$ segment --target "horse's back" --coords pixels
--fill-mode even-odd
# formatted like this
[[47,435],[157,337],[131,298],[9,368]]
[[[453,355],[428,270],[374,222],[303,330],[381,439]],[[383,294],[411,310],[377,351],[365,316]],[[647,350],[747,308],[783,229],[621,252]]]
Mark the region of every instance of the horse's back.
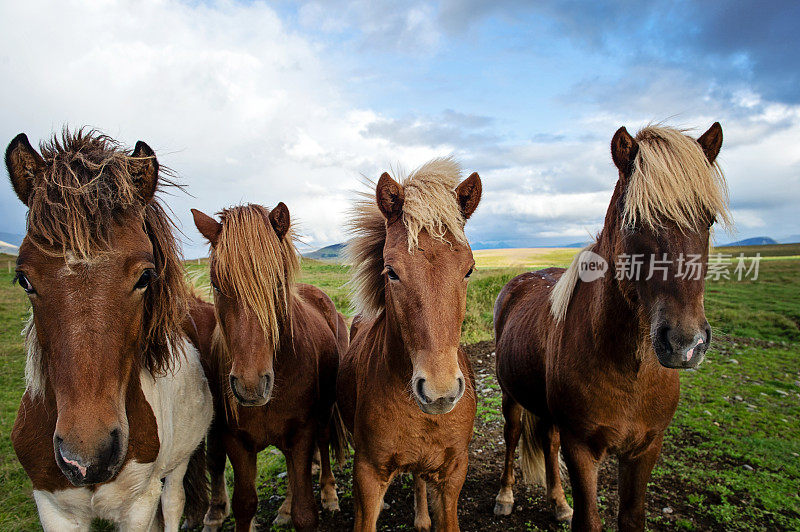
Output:
[[516,277],[504,286],[497,298],[494,309],[494,322],[496,342],[496,362],[497,376],[503,390],[527,408],[539,410],[543,405],[545,398],[546,361],[547,351],[546,347],[548,334],[555,324],[550,313],[550,292],[565,270],[561,268],[549,268],[533,272],[527,272]]

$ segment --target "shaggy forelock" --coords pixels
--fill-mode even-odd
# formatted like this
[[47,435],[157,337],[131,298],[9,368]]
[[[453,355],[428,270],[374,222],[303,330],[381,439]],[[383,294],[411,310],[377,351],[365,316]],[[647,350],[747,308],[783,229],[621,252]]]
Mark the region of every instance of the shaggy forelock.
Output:
[[[109,239],[114,222],[140,223],[152,243],[157,275],[145,294],[145,317],[140,365],[155,373],[162,373],[172,367],[176,356],[183,353],[182,331],[181,324],[186,314],[188,293],[184,282],[182,261],[172,231],[173,223],[156,197],[146,203],[139,193],[139,185],[130,168],[138,159],[133,157],[115,140],[94,130],[81,129],[75,132],[64,129],[61,135],[41,144],[40,151],[45,163],[43,172],[34,177],[33,188],[28,200],[27,238],[43,253],[64,258],[67,266],[78,263],[93,264],[113,250]],[[26,375],[30,387],[35,391],[43,387],[42,351],[32,320],[26,329],[28,352]],[[158,186],[176,186],[164,173],[170,170],[159,167]]]
[[627,186],[622,216],[624,224],[628,226],[644,225],[658,232],[666,221],[674,222],[682,230],[694,231],[709,225],[716,219],[726,225],[730,225],[727,186],[723,175],[717,163],[710,164],[697,141],[687,136],[684,131],[670,127],[648,126],[638,132],[636,138],[639,148],[634,161],[634,168]]
[[212,257],[215,263],[215,272],[219,289],[226,295],[239,299],[253,312],[273,348],[278,350],[281,331],[290,331],[291,311],[291,300],[296,290],[296,278],[299,272],[299,259],[294,243],[291,229],[280,239],[268,220],[269,210],[259,205],[249,204],[224,210],[219,213],[222,228],[216,244],[212,249]]
[[[447,242],[450,235],[456,242],[449,243],[468,244],[464,231],[465,221],[454,192],[461,181],[462,171],[460,166],[452,157],[433,159],[420,167],[408,176],[398,179],[404,191],[403,213],[402,219],[408,233],[408,249],[411,254],[417,248],[419,235],[423,230],[436,240]],[[352,236],[344,251],[345,260],[352,265],[353,273],[350,282],[354,311],[367,317],[376,317],[385,307],[384,281],[381,273],[383,269],[383,251],[386,239],[386,221],[378,207],[375,195],[375,184],[368,180],[372,188],[371,192],[360,193],[352,209],[348,229]]]

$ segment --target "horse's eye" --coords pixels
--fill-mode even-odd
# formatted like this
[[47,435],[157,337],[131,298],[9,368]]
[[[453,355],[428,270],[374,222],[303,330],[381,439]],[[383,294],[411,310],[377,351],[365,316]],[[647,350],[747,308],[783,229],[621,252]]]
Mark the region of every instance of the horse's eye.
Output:
[[211,281],[211,286],[213,290],[217,293],[222,293],[216,284],[217,283],[212,282]]
[[24,274],[19,271],[13,281],[20,283],[19,284],[27,294],[31,294],[36,293],[32,285]]
[[141,290],[146,289],[155,278],[155,271],[151,269],[146,269],[141,275],[134,287],[135,290]]
[[473,272],[474,268],[474,267],[475,266],[471,267],[465,276],[465,279],[469,279]]
[[385,272],[387,276],[390,280],[395,281],[399,280],[399,277],[390,265],[385,267]]

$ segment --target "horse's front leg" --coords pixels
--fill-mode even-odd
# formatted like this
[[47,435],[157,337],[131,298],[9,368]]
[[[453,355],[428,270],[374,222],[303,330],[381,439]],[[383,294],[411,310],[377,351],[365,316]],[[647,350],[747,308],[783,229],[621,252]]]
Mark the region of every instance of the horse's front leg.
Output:
[[311,465],[315,444],[315,431],[313,425],[309,425],[301,429],[297,435],[293,446],[289,454],[289,460],[287,464],[291,471],[289,475],[289,481],[291,492],[291,512],[292,522],[296,530],[300,531],[307,530],[315,530],[318,523],[318,515],[311,482]]
[[161,499],[161,504],[164,521],[164,532],[178,532],[180,525],[181,517],[183,513],[185,501],[185,495],[183,481],[188,466],[189,460],[179,465],[165,477]]
[[620,502],[618,518],[618,527],[621,532],[645,530],[645,510],[646,488],[653,468],[660,454],[663,438],[663,433],[656,438],[644,452],[634,457],[619,457],[619,494]]
[[353,473],[355,508],[355,519],[354,530],[360,532],[372,532],[376,531],[377,520],[383,505],[383,499],[389,484],[390,477],[379,471],[362,456],[361,457],[356,449],[356,454],[354,458]]
[[432,523],[429,512],[427,496],[427,488],[426,483],[419,474],[414,473],[414,503],[415,515],[414,524],[415,530],[422,532],[427,532],[431,530]]
[[333,512],[340,510],[336,487],[336,483],[331,466],[329,443],[330,426],[328,425],[321,430],[317,445],[321,464],[319,480],[320,486],[320,494],[323,509]]
[[436,528],[437,532],[456,532],[460,531],[457,512],[458,500],[462,487],[466,477],[468,465],[468,453],[464,452],[461,456],[454,458],[455,462],[454,466],[447,479],[435,486],[438,502],[434,507],[436,520]]
[[574,503],[574,513],[572,519],[572,530],[581,531],[602,531],[602,525],[597,506],[597,492],[598,458],[594,456],[589,447],[581,441],[562,431],[561,436],[562,447],[567,464],[572,488]]
[[227,459],[221,431],[212,426],[207,438],[206,462],[210,477],[211,493],[210,504],[204,519],[204,532],[214,532],[220,529],[224,521],[230,512],[230,501],[225,476],[225,467]]
[[284,453],[287,473],[287,486],[285,498],[278,510],[278,512],[272,523],[274,527],[281,527],[291,525],[292,488],[292,483],[291,478],[293,474],[293,469],[291,466],[291,453]]
[[255,486],[255,481],[257,470],[257,453],[244,448],[240,440],[231,435],[226,435],[224,439],[226,452],[231,463],[234,475],[233,512],[237,532],[248,532],[255,529],[255,515],[257,510],[258,498]]

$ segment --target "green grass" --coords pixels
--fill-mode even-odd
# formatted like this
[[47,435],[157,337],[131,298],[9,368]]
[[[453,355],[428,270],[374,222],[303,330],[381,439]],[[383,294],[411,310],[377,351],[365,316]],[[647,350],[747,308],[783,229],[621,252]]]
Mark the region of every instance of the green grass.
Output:
[[[800,348],[800,260],[788,258],[800,254],[800,249],[779,248],[761,263],[758,281],[720,281],[707,283],[706,310],[717,338],[705,364],[696,371],[682,372],[682,397],[675,419],[668,431],[663,456],[655,470],[653,482],[681,485],[679,496],[686,497],[695,513],[670,523],[674,528],[702,528],[708,526],[727,529],[764,528],[800,529],[800,500],[797,493],[800,482],[800,376],[797,365]],[[30,483],[15,458],[10,441],[10,432],[24,387],[24,354],[20,330],[29,305],[21,289],[10,284],[12,276],[0,266],[0,479],[0,530],[36,530],[38,523]],[[506,268],[477,267],[468,289],[467,310],[462,339],[466,344],[492,339],[492,307],[500,288],[513,277],[531,266],[507,266],[494,256],[490,258]],[[314,284],[326,291],[343,313],[350,314],[346,285],[349,269],[342,265],[303,260],[301,281]],[[259,455],[259,498],[282,494],[284,484],[273,481],[285,465],[281,455],[268,451]],[[501,420],[499,398],[479,404],[478,416],[487,421]],[[187,263],[187,276],[207,284],[207,263]],[[537,267],[567,264],[575,250],[558,250],[551,263],[536,263]],[[662,526],[664,516],[650,516],[650,526]],[[481,386],[497,386],[487,375]]]

